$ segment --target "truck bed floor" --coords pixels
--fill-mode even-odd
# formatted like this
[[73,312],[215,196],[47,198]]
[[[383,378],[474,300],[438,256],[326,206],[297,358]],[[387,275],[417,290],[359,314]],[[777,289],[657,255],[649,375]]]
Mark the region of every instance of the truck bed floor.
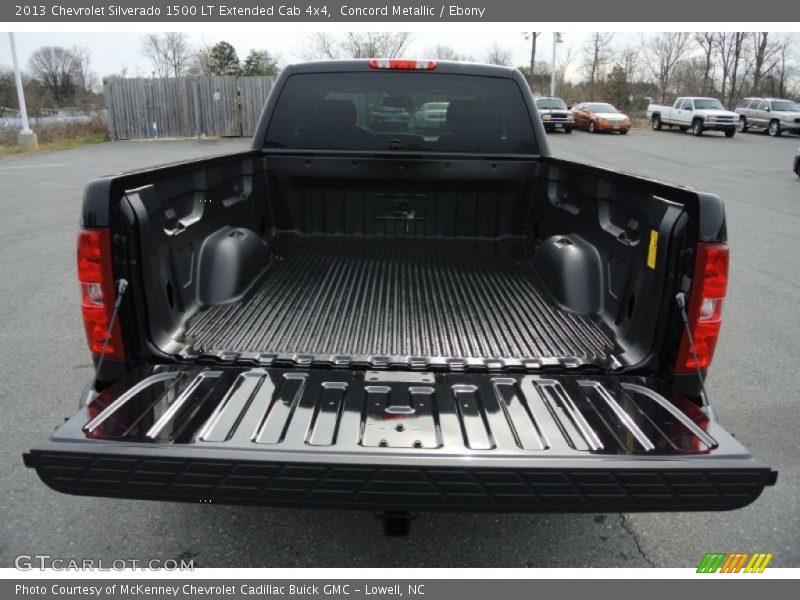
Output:
[[200,352],[245,352],[345,356],[353,360],[375,357],[429,357],[534,360],[552,358],[578,359],[587,363],[603,362],[614,350],[614,343],[593,319],[564,311],[546,300],[526,255],[522,239],[495,240],[283,235],[272,241],[272,263],[255,290],[240,302],[203,309],[190,320],[180,341]]

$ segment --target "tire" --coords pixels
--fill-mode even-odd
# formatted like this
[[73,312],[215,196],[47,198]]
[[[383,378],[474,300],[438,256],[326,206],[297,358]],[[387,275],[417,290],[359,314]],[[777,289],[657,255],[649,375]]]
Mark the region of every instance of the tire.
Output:
[[726,129],[724,133],[727,138],[733,138],[736,132],[736,130],[734,129]]
[[692,134],[697,137],[703,136],[703,121],[699,119],[695,119],[692,124]]
[[771,120],[767,128],[767,132],[770,137],[776,137],[780,136],[782,132],[780,128],[780,123],[776,120]]
[[741,133],[745,133],[748,131],[748,127],[746,119],[743,115],[739,121],[738,127],[738,131]]
[[620,135],[626,135],[628,132],[628,130],[621,130],[619,131]]
[[660,131],[661,130],[663,125],[659,115],[653,115],[651,120],[651,124],[652,130],[656,131]]
[[572,132],[572,128],[565,128],[564,131],[565,134],[571,134]]
[[595,123],[594,121],[590,121],[588,125],[588,132],[591,133],[595,133],[597,132]]

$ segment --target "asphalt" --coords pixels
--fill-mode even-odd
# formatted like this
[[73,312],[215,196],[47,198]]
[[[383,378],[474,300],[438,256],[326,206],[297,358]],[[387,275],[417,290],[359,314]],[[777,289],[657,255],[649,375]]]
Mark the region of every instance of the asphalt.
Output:
[[706,551],[774,552],[773,566],[800,566],[800,444],[797,395],[800,354],[800,179],[790,171],[800,137],[769,138],[758,134],[737,135],[733,140],[714,133],[698,138],[675,132],[632,131],[629,135],[552,134],[549,138],[554,155],[573,160],[586,161],[717,193],[726,200],[733,269],[723,331],[708,387],[723,424],[755,454],[780,471],[779,482],[750,507],[729,513],[542,515],[449,514],[419,516],[408,539],[386,538],[372,514],[352,511],[266,509],[72,497],[52,492],[22,463],[21,453],[44,438],[64,418],[72,414],[91,370],[78,308],[78,292],[74,275],[74,251],[83,186],[92,176],[246,148],[246,140],[114,142],[59,153],[0,158],[0,428],[0,566],[11,566],[19,554],[44,554],[67,559],[144,559],[192,558],[197,566],[402,567],[586,567],[696,566]]

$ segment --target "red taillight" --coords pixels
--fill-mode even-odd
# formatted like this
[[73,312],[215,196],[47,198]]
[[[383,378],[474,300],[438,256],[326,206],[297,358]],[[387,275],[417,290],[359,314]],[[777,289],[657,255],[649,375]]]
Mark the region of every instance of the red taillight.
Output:
[[679,374],[695,373],[699,369],[704,372],[711,363],[721,327],[722,304],[727,292],[729,253],[727,243],[700,243],[697,247],[695,270],[691,293],[687,308],[687,314],[693,342],[693,348],[686,332],[684,332],[679,351],[675,371]]
[[79,234],[77,251],[78,267],[78,278],[81,290],[81,309],[89,348],[96,356],[101,353],[108,337],[105,354],[107,358],[124,358],[124,351],[119,323],[115,322],[110,333],[108,329],[116,296],[111,265],[111,253],[109,233],[107,229],[82,229]]
[[414,70],[432,70],[436,68],[437,62],[433,60],[394,59],[370,59],[369,66],[374,69]]

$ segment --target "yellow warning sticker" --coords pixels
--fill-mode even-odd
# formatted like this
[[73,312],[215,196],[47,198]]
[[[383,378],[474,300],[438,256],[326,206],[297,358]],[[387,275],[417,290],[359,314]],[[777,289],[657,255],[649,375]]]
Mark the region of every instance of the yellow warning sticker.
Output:
[[658,232],[655,230],[651,230],[650,234],[650,238],[647,261],[647,266],[650,268],[655,270],[656,266],[656,261],[658,245]]

